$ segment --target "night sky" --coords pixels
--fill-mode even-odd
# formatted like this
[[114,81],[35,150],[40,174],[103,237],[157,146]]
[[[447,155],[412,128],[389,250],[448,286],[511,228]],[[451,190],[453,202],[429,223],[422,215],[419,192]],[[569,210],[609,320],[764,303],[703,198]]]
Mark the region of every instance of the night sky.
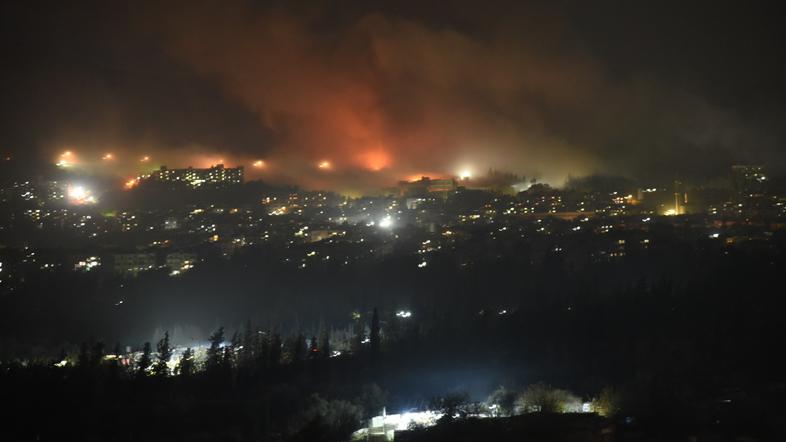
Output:
[[[467,168],[477,175],[492,167],[559,184],[569,175],[614,174],[645,180],[708,179],[727,174],[731,163],[753,162],[783,173],[786,130],[786,71],[783,14],[779,2],[444,2],[293,2],[36,2],[8,1],[0,5],[2,53],[0,117],[0,152],[21,161],[51,162],[64,149],[72,149],[85,160],[112,151],[123,165],[112,171],[127,176],[141,155],[150,155],[156,164],[204,166],[222,160],[230,166],[264,159],[266,168],[250,169],[250,177],[339,190],[368,188],[423,174],[447,177]],[[316,166],[329,160],[330,169]]]

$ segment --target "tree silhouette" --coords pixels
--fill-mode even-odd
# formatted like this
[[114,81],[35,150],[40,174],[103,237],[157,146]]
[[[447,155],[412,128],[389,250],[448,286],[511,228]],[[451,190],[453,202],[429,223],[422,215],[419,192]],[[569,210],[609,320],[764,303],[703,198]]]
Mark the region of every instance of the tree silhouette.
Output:
[[240,351],[240,360],[239,365],[245,369],[250,368],[253,363],[254,357],[254,353],[256,349],[257,340],[250,320],[248,320],[245,327],[242,343],[242,348]]
[[305,336],[301,333],[297,333],[289,342],[289,351],[291,355],[291,362],[295,364],[299,363],[305,360],[308,350],[305,343]]
[[324,327],[323,327],[320,334],[319,346],[320,354],[321,358],[329,358],[331,355],[330,338],[330,334],[328,330]]
[[137,376],[142,377],[146,376],[147,369],[151,366],[152,362],[151,356],[152,352],[150,342],[145,342],[143,349],[142,355],[140,359],[137,364]]
[[282,344],[280,335],[276,333],[272,337],[270,345],[269,358],[269,365],[273,367],[278,365],[281,360],[281,356]]
[[195,370],[194,352],[189,346],[183,353],[180,360],[177,365],[175,369],[176,374],[183,378],[188,378],[194,374]]
[[173,352],[170,343],[168,331],[166,331],[163,338],[157,343],[157,360],[153,368],[153,375],[160,377],[164,377],[168,376],[169,372],[168,362],[171,358]]
[[377,308],[374,308],[372,318],[370,334],[369,338],[370,340],[370,346],[372,355],[378,355],[380,348],[380,328],[379,317]]
[[308,353],[308,358],[313,359],[318,357],[319,355],[319,349],[318,342],[316,336],[312,336],[311,340],[310,338],[310,343]]
[[222,365],[224,355],[221,346],[224,340],[224,327],[220,326],[209,338],[210,346],[207,351],[206,367],[207,371],[214,371]]
[[351,350],[355,353],[359,353],[362,348],[363,342],[365,339],[365,325],[361,315],[357,314],[355,318],[356,319],[355,326],[354,334],[351,345]]

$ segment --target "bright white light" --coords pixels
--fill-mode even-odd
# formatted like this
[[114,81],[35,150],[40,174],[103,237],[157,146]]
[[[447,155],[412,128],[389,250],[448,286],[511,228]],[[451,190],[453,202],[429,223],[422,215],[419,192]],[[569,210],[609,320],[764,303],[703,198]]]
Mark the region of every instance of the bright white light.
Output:
[[393,223],[393,221],[391,217],[390,216],[386,216],[379,221],[379,226],[386,229],[392,227]]
[[92,204],[96,202],[95,197],[91,194],[90,190],[85,187],[81,185],[72,185],[67,187],[67,195],[72,204]]
[[427,266],[427,262],[426,261],[422,261],[422,262],[418,264],[418,268],[423,268]]
[[471,178],[472,174],[471,171],[465,169],[460,172],[459,176],[462,180],[466,180]]
[[396,316],[400,318],[408,318],[412,316],[412,315],[411,311],[401,310],[396,313]]

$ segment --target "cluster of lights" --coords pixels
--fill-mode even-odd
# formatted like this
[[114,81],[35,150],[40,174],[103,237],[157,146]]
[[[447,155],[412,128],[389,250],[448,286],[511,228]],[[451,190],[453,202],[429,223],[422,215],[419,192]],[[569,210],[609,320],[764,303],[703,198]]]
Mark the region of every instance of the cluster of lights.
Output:
[[405,319],[408,318],[410,318],[412,315],[411,311],[405,310],[401,310],[396,313],[396,315],[397,317]]
[[77,262],[75,265],[75,269],[85,271],[90,271],[96,267],[101,266],[100,258],[92,256]]

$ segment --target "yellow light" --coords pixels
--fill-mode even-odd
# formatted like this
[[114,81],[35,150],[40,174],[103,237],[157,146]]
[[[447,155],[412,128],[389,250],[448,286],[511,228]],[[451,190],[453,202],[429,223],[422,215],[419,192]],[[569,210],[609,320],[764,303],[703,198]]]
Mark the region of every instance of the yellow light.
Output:
[[256,168],[261,168],[265,167],[266,163],[262,160],[255,160],[252,165]]
[[325,170],[329,169],[331,168],[331,164],[329,161],[325,160],[326,161],[323,161],[318,164],[318,168]]
[[102,156],[102,160],[113,160],[114,158],[113,154],[111,153],[106,153],[106,154]]
[[132,178],[125,182],[124,187],[127,189],[131,189],[135,187],[138,183],[138,179],[134,178]]
[[143,162],[148,162],[150,159],[150,157],[148,156],[143,156],[140,161]]
[[467,170],[462,170],[459,175],[462,180],[466,180],[471,178],[472,174],[471,175],[471,171]]

